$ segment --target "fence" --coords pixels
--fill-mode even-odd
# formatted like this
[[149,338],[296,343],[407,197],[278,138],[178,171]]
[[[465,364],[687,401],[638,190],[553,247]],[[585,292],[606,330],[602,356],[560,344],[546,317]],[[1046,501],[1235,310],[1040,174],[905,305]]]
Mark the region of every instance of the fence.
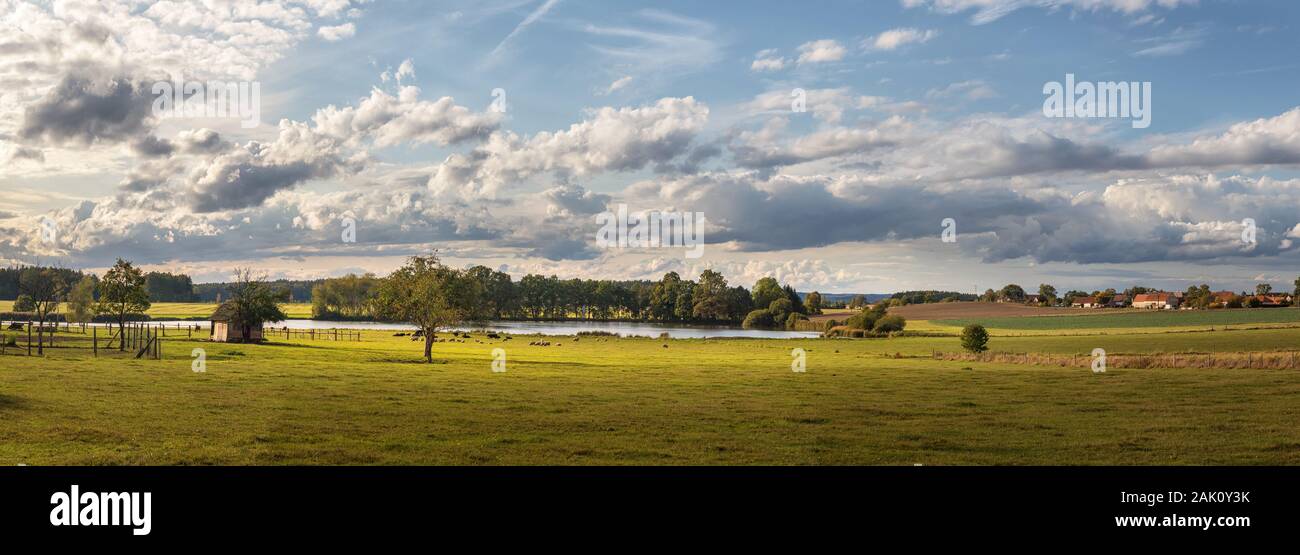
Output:
[[297,338],[313,340],[354,341],[361,341],[361,332],[356,330],[341,330],[336,328],[324,329],[292,329],[285,327],[280,329],[270,328],[264,328],[263,335],[267,338],[277,338],[282,337],[287,340],[293,338]]
[[[205,328],[197,324],[184,322],[128,322],[122,327],[111,324],[94,325],[85,323],[47,322],[43,326],[34,321],[0,321],[0,354],[41,355],[48,349],[56,349],[60,352],[79,349],[96,357],[101,356],[162,359],[163,343],[169,338],[206,340],[209,336],[203,333]],[[324,329],[295,329],[266,327],[263,334],[266,340],[285,339],[344,341],[361,341],[362,332],[358,330]]]

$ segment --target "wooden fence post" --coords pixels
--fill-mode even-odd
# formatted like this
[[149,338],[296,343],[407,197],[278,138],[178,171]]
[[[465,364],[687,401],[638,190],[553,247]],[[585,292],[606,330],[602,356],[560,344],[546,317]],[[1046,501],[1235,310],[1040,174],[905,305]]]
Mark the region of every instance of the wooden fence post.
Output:
[[30,320],[27,324],[27,355],[31,357],[31,323]]
[[97,343],[97,328],[92,328],[92,348],[93,356],[97,357],[98,348]]

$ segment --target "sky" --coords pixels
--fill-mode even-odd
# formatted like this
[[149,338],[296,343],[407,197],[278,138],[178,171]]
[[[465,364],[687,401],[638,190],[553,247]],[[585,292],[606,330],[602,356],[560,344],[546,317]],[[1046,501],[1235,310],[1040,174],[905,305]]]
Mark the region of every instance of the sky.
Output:
[[[977,292],[1011,283],[1089,290],[1140,285],[1180,290],[1206,282],[1216,289],[1246,290],[1263,281],[1288,291],[1300,270],[1300,4],[1282,0],[909,0],[790,2],[247,0],[44,2],[0,0],[0,264],[53,264],[99,272],[121,257],[148,269],[188,273],[198,282],[223,281],[239,266],[290,279],[391,272],[409,256],[436,251],[447,264],[581,278],[657,279],[670,270],[691,277],[711,267],[743,286],[770,275],[803,291],[868,292],[931,289]],[[598,240],[600,216],[622,205],[634,214],[655,211],[702,214],[704,247],[697,258],[676,247],[609,247]],[[1148,117],[1089,117],[1071,93],[1069,114],[1045,110],[1051,84],[1067,82],[1121,84]],[[170,113],[160,107],[160,86],[182,83],[212,91],[225,82],[243,86],[246,111]]]

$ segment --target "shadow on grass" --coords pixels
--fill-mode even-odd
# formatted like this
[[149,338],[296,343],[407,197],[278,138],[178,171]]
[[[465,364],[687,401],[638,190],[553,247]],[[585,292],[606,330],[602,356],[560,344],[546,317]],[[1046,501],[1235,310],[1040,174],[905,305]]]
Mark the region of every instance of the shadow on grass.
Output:
[[26,408],[29,404],[27,399],[10,395],[0,394],[0,412]]

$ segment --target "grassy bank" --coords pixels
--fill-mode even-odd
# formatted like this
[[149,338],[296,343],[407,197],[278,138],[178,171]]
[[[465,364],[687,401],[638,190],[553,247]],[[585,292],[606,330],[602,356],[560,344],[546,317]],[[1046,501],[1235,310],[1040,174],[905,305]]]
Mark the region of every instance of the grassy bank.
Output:
[[[956,338],[902,338],[887,340],[683,340],[550,338],[551,347],[531,347],[527,336],[501,342],[481,337],[434,345],[439,364],[418,364],[420,344],[382,332],[367,332],[361,342],[291,340],[262,345],[224,345],[169,337],[162,361],[92,358],[72,349],[53,349],[43,358],[7,355],[0,365],[0,464],[1129,464],[1300,464],[1300,372],[1278,370],[1114,369],[1100,375],[1084,369],[930,359],[931,352],[957,350]],[[1235,351],[1300,344],[1300,329],[1204,333],[1111,335],[1100,345],[1095,337],[994,338],[994,350],[1084,353],[1099,345],[1112,352]],[[807,350],[807,373],[791,372],[791,348]],[[507,372],[491,372],[492,348],[506,349]],[[191,349],[206,350],[206,373],[191,371]]]

